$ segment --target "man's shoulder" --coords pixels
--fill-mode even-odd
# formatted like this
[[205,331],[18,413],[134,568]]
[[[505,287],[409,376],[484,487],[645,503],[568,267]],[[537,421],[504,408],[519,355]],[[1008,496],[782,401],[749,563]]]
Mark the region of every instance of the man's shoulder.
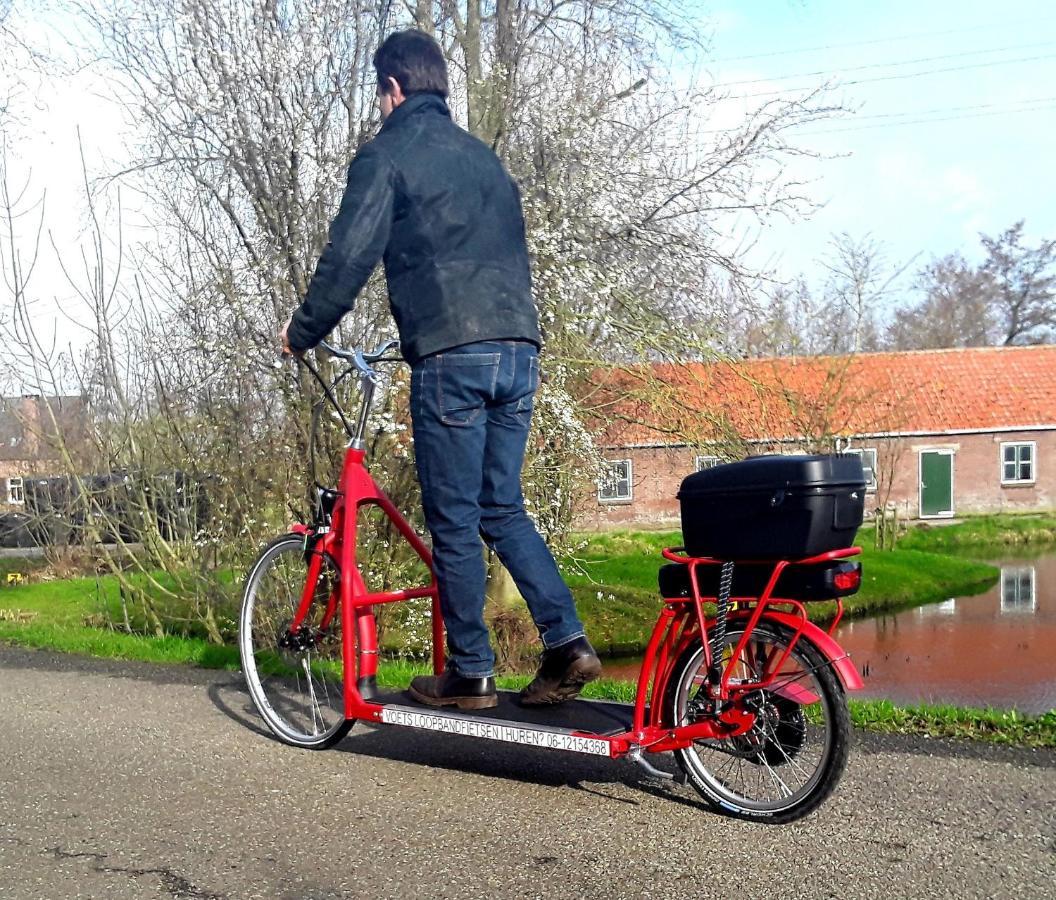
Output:
[[459,145],[460,150],[471,153],[498,159],[492,147],[450,118],[444,117],[437,127],[438,133],[442,134],[447,139]]
[[499,164],[498,158],[490,146],[470,133],[449,117],[435,115],[426,117],[398,128],[383,128],[366,146],[372,146],[372,152],[383,153],[397,168],[405,160],[420,162],[422,158],[454,150],[458,155],[467,156],[478,161],[493,160]]
[[357,161],[388,164],[392,165],[392,158],[391,147],[387,147],[382,134],[379,134],[360,145],[353,157],[353,164]]

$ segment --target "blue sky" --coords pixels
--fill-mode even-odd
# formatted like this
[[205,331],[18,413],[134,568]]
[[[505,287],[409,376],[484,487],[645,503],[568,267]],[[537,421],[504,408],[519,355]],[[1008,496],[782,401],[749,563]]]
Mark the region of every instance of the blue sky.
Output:
[[[712,60],[705,66],[716,82],[754,81],[727,88],[732,92],[790,90],[831,80],[839,85],[832,94],[857,112],[839,119],[802,127],[797,142],[830,157],[814,163],[796,163],[795,173],[812,180],[810,194],[824,206],[804,222],[774,222],[759,233],[757,260],[773,260],[783,275],[818,271],[815,262],[834,233],[869,234],[884,244],[891,262],[904,262],[919,253],[919,262],[959,249],[971,258],[979,257],[978,232],[996,233],[1023,217],[1030,241],[1056,234],[1056,5],[1028,0],[998,4],[973,0],[886,0],[882,3],[859,0],[756,0],[752,2],[714,2],[705,7],[712,34]],[[783,77],[825,71],[829,76]]]

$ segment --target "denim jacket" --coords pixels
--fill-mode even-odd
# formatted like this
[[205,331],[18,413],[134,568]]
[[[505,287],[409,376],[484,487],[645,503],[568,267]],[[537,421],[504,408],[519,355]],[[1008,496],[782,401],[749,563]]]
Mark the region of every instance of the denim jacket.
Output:
[[355,299],[379,260],[383,258],[392,312],[399,330],[403,354],[412,364],[423,357],[467,343],[485,340],[518,339],[540,344],[538,318],[532,295],[523,216],[518,189],[492,150],[455,124],[443,99],[433,94],[413,94],[392,112],[376,137],[361,148],[349,166],[347,187],[303,303],[295,312],[287,335],[292,348],[302,350],[317,345],[352,307]]

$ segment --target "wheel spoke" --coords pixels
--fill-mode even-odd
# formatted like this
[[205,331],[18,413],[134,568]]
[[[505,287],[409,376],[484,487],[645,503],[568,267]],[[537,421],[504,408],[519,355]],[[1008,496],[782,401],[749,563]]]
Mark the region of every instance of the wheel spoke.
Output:
[[319,734],[319,726],[322,721],[322,715],[319,709],[308,659],[306,654],[301,660],[305,675],[309,693],[312,718],[312,722],[313,734]]
[[763,756],[762,758],[763,766],[773,782],[778,786],[783,796],[792,796],[793,792]]

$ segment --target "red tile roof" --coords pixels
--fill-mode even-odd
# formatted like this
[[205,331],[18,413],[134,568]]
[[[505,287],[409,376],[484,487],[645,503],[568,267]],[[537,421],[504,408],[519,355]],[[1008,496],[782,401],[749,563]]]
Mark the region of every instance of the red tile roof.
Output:
[[602,443],[611,446],[716,441],[736,436],[744,440],[758,440],[888,433],[928,433],[1056,426],[1056,345],[1021,347],[977,348],[823,357],[782,358],[683,364],[659,364],[646,369],[615,370],[598,377],[594,399],[599,402]]

